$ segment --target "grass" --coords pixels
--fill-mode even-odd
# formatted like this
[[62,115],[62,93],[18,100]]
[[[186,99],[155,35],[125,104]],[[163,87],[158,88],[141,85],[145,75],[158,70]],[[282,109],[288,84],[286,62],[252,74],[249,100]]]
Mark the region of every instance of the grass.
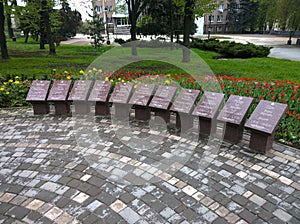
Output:
[[[39,50],[39,44],[32,40],[27,44],[24,43],[24,39],[20,38],[15,42],[8,40],[8,46],[10,57],[9,61],[0,61],[0,77],[19,75],[23,75],[27,77],[33,76],[47,75],[51,73],[52,69],[59,71],[67,70],[73,72],[77,72],[82,69],[84,70],[99,56],[104,52],[110,49],[110,47],[104,47],[99,49],[95,49],[90,46],[68,45],[60,45],[57,49],[57,56],[49,56],[48,49],[44,50]],[[286,80],[286,79],[300,83],[299,75],[300,73],[300,62],[281,59],[269,58],[235,59],[221,60],[214,59],[218,54],[213,52],[209,52],[193,49],[193,51],[201,57],[211,68],[215,74],[222,74],[231,75],[235,77],[248,77],[260,79],[273,79]],[[167,73],[174,74],[184,72],[176,67],[162,62],[148,61],[144,61],[126,66],[123,70],[136,70],[148,72]]]

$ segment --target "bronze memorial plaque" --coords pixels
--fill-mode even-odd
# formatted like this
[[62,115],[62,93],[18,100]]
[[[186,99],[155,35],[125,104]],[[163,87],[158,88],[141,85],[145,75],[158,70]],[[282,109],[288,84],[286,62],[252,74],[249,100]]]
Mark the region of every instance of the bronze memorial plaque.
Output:
[[71,85],[71,81],[69,80],[55,80],[51,89],[48,97],[48,101],[50,101],[54,102],[55,110],[55,114],[58,115],[68,115],[70,112],[70,105],[68,101],[67,103],[67,99],[69,91]]
[[88,97],[88,95],[92,82],[91,80],[76,80],[72,89],[69,97],[68,100],[73,101],[86,101]]
[[195,116],[203,117],[206,118],[211,119],[215,118],[223,100],[224,100],[224,94],[220,93],[210,92],[204,92],[203,96],[194,110],[192,114]]
[[118,82],[120,83],[117,83],[111,96],[109,102],[113,103],[114,104],[115,114],[115,118],[119,119],[120,120],[126,119],[129,117],[131,105],[127,104],[129,99],[130,98],[133,87],[134,84],[132,82],[128,83],[124,82],[126,83]]
[[138,84],[138,85],[129,102],[129,104],[130,104],[134,105],[135,113],[135,119],[137,120],[146,121],[150,120],[151,116],[151,112],[148,106],[149,103],[153,96],[153,93],[155,88],[155,84]]
[[124,82],[125,83],[120,82],[118,83],[117,83],[111,96],[109,101],[113,103],[124,104],[126,104],[128,101],[132,91],[133,87],[133,83],[131,81],[130,83]]
[[94,85],[89,97],[88,101],[95,102],[106,102],[108,98],[112,84],[113,83],[105,81],[99,80],[97,80]]
[[192,114],[193,115],[199,117],[199,135],[202,136],[208,136],[212,133],[215,133],[216,129],[216,117],[218,113],[224,99],[224,94],[220,93],[210,92],[204,92],[204,93],[198,104],[194,110]]
[[220,113],[217,119],[222,122],[226,123],[224,139],[230,142],[235,143],[239,142],[242,138],[243,132],[243,127],[245,123],[246,116],[254,98],[248,97],[233,95],[231,95]]
[[260,152],[264,153],[268,150],[272,148],[273,143],[275,136],[275,130],[285,112],[288,105],[279,103],[263,100],[261,100],[256,108],[244,126],[251,131],[250,143],[249,147],[254,150]]
[[48,97],[48,101],[66,101],[67,99],[67,98],[71,84],[71,81],[69,80],[55,80],[51,89]]
[[26,98],[26,101],[30,102],[32,104],[34,113],[36,115],[40,115],[49,113],[50,109],[49,104],[46,99],[47,97],[50,85],[51,82],[47,80],[36,80],[34,81],[33,81]]
[[50,85],[51,82],[47,80],[36,80],[32,82],[31,86],[27,95],[26,101],[46,101],[46,100]]

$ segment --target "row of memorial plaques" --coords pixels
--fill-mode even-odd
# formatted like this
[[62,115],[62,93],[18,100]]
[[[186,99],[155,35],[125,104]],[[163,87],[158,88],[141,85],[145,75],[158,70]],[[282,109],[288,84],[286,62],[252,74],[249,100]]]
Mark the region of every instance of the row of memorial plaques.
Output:
[[[84,114],[90,111],[89,105],[85,102],[96,102],[95,111],[95,115],[108,115],[110,111],[109,108],[109,103],[113,103],[115,107],[115,116],[120,119],[129,117],[130,105],[134,105],[136,119],[141,120],[149,120],[151,116],[150,109],[155,112],[156,118],[161,117],[158,121],[170,122],[170,112],[176,112],[176,126],[183,131],[187,130],[193,127],[193,121],[194,117],[199,117],[199,129],[200,135],[208,136],[216,131],[216,120],[226,124],[224,136],[224,139],[235,144],[241,140],[246,117],[253,100],[251,97],[247,97],[231,95],[222,110],[220,110],[224,101],[224,93],[205,92],[196,106],[195,105],[200,92],[199,90],[182,89],[176,98],[174,102],[172,102],[178,88],[171,86],[159,86],[154,94],[155,88],[155,84],[139,84],[132,95],[134,83],[118,83],[114,89],[108,102],[108,98],[112,84],[105,81],[96,81],[91,91],[92,81],[88,80],[76,80],[68,97],[72,81],[58,80],[54,82],[49,94],[50,81],[33,81],[26,100],[32,103],[35,114],[44,114],[49,112],[49,106],[47,101],[54,103],[56,114],[61,115],[70,113],[70,101],[73,101],[75,106],[75,112]],[[276,126],[277,126],[286,109],[286,105],[267,101],[261,101],[246,124],[245,127],[251,131],[250,147],[260,151],[264,151],[272,146]]]

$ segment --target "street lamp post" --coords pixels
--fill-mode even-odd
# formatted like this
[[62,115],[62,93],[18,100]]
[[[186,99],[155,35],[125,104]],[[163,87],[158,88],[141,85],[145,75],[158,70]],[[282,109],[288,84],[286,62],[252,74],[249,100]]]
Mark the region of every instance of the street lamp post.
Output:
[[109,9],[107,5],[106,7],[105,13],[106,21],[106,25],[107,39],[107,45],[110,45],[109,30],[108,19],[108,15]]
[[209,17],[209,21],[208,34],[208,39],[210,39],[211,31],[211,24],[212,14],[210,14]]

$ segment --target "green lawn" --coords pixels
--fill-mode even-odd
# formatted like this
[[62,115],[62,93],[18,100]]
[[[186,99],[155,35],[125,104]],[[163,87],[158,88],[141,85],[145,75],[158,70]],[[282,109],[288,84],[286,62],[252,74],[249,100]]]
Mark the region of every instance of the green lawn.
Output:
[[[7,77],[7,75],[23,75],[29,78],[33,75],[37,76],[42,75],[49,75],[54,68],[61,72],[65,70],[76,72],[82,69],[85,70],[97,57],[111,47],[104,47],[99,49],[95,49],[90,46],[68,45],[62,45],[57,48],[57,56],[50,56],[47,50],[39,50],[39,44],[32,40],[26,45],[23,39],[18,39],[16,43],[8,40],[8,45],[10,57],[10,61],[0,61],[0,77]],[[282,59],[266,58],[238,59],[219,60],[215,59],[216,53],[203,51],[197,49],[193,49],[211,68],[215,74],[230,75],[237,77],[254,77],[260,79],[275,79],[286,80],[286,79],[300,83],[300,62],[291,61]],[[146,61],[137,63],[133,65],[129,65],[123,70],[142,70],[146,72],[169,73],[177,73],[184,72],[173,66],[160,62]]]

